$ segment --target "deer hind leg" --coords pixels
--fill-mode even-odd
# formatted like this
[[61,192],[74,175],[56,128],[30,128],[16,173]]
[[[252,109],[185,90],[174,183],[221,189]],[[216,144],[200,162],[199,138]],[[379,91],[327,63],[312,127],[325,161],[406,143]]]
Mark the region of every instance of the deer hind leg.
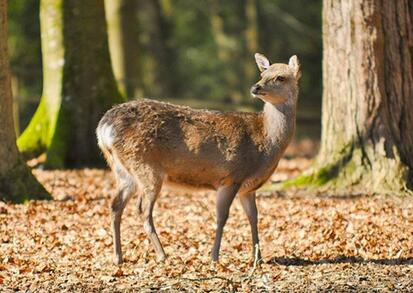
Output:
[[117,182],[117,194],[113,198],[111,204],[111,220],[114,250],[114,257],[113,262],[116,264],[121,264],[123,260],[122,257],[121,243],[120,230],[120,226],[122,214],[124,209],[132,195],[136,192],[136,183],[134,178],[122,165],[118,160],[114,160],[114,172]]
[[158,261],[162,261],[166,259],[166,255],[163,248],[156,231],[153,220],[153,209],[156,201],[158,197],[162,186],[163,178],[163,172],[155,168],[147,166],[141,166],[139,171],[135,172],[137,176],[139,183],[140,190],[140,194],[138,198],[138,213],[143,221],[144,229],[148,236],[151,242],[154,247],[157,257]]
[[219,188],[217,192],[216,210],[217,216],[217,223],[216,234],[214,244],[212,251],[212,261],[218,261],[219,257],[219,253],[223,231],[225,225],[228,218],[229,212],[230,207],[237,192],[240,185],[234,184],[232,185]]
[[253,251],[252,249],[254,259],[257,258],[256,261],[258,261],[261,259],[261,255],[259,247],[259,241],[257,223],[257,215],[258,215],[256,203],[256,197],[255,192],[253,192],[249,193],[243,194],[239,196],[241,203],[242,206],[245,213],[246,214],[250,224],[252,237],[252,245]]

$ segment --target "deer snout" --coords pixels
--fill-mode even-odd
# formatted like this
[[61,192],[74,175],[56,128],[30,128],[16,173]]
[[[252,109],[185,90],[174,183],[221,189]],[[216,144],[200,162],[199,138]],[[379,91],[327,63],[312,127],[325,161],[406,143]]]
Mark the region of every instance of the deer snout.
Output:
[[262,86],[258,84],[256,84],[252,86],[251,89],[251,94],[255,95],[259,94],[259,93],[262,88]]

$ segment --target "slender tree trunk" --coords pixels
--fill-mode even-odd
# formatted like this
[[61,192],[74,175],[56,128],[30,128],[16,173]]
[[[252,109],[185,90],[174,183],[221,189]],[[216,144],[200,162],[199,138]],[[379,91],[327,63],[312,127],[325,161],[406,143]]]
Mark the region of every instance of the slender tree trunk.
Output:
[[172,27],[172,23],[166,16],[161,5],[160,0],[154,0],[152,1],[148,1],[150,12],[153,17],[153,30],[151,33],[151,49],[153,56],[155,66],[154,67],[156,83],[158,90],[157,94],[163,97],[176,98],[179,94],[179,72],[177,71],[176,60],[176,55],[174,47],[171,42]]
[[0,0],[0,126],[0,163],[0,200],[19,202],[23,202],[29,199],[46,199],[50,197],[44,189],[33,176],[25,163],[21,158],[16,146],[16,139],[13,118],[10,72],[7,45],[7,0]]
[[274,49],[273,40],[267,36],[271,35],[273,26],[267,14],[263,4],[263,1],[259,0],[256,0],[256,8],[257,20],[258,32],[257,36],[258,40],[258,46],[262,51],[264,53],[270,52],[273,47]]
[[113,103],[122,101],[112,72],[108,48],[106,26],[103,1],[97,0],[42,0],[40,10],[43,60],[43,94],[37,110],[29,125],[18,140],[19,149],[24,152],[37,153],[47,150],[46,167],[59,168],[65,166],[76,166],[96,163],[100,157],[95,138],[95,128],[101,116]]
[[142,76],[141,72],[140,55],[141,48],[139,46],[139,27],[137,14],[138,4],[138,0],[105,0],[106,16],[108,27],[109,46],[113,70],[119,86],[122,92],[129,98],[137,97],[143,95],[141,82]]
[[[245,5],[245,10],[246,28],[245,32],[246,52],[246,60],[253,60],[253,55],[259,51],[258,22],[258,5],[259,0],[246,0]],[[244,62],[245,79],[243,88],[244,92],[248,93],[251,85],[256,82],[258,72],[254,62]]]
[[364,192],[395,193],[411,190],[413,185],[413,28],[412,2],[408,0],[389,1],[385,0],[325,0],[323,10],[323,34],[324,40],[323,81],[324,85],[321,152],[318,157],[315,171],[311,175],[300,179],[302,183],[326,184],[337,187],[360,186]]
[[[212,34],[216,44],[218,57],[222,64],[222,74],[224,82],[227,84],[228,92],[228,99],[226,100],[237,104],[241,103],[243,99],[243,90],[242,90],[244,78],[244,74],[240,77],[239,72],[244,72],[240,62],[239,57],[244,57],[245,55],[241,51],[245,48],[240,49],[245,45],[245,41],[241,28],[236,35],[236,36],[225,33],[224,18],[221,14],[222,6],[228,3],[223,3],[217,0],[212,0],[211,3],[210,19]],[[242,14],[245,7],[243,2],[242,2],[240,11],[235,12],[237,15]],[[245,18],[241,18],[240,25],[244,25]],[[240,70],[236,70],[238,66]]]

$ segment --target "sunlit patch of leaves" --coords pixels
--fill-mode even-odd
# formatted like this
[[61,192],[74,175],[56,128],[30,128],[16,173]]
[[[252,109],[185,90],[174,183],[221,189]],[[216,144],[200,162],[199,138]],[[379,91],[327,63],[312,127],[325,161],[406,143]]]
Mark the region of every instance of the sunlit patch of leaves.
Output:
[[[120,267],[112,264],[112,244],[109,217],[109,203],[115,187],[111,174],[103,170],[84,169],[71,171],[34,171],[37,177],[54,196],[55,201],[41,201],[20,205],[0,203],[0,287],[5,290],[32,291],[43,289],[47,291],[110,292],[141,291],[240,291],[244,292],[269,291],[302,291],[304,287],[309,291],[352,291],[366,290],[413,291],[413,198],[406,198],[356,195],[302,194],[286,193],[281,196],[258,196],[259,224],[263,262],[254,267],[248,222],[238,201],[234,202],[224,234],[220,262],[216,264],[209,262],[215,226],[214,194],[209,192],[195,193],[189,195],[163,192],[156,206],[154,216],[156,226],[169,258],[163,263],[158,263],[138,217],[134,200],[126,207],[122,224],[122,240],[125,262]],[[290,177],[311,163],[306,158],[280,161],[279,171],[273,176]]]

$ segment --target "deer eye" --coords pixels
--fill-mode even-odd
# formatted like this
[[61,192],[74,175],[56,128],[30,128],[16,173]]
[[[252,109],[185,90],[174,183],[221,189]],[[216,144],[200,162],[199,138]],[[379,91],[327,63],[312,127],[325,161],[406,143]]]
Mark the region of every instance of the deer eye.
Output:
[[286,78],[283,76],[277,76],[276,79],[276,81],[280,81],[281,82],[285,81]]

